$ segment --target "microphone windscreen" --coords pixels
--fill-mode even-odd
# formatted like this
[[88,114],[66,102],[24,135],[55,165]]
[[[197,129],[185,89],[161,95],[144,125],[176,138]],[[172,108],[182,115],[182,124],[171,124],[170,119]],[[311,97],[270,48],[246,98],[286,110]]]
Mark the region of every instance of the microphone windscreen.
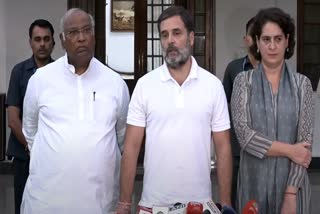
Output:
[[242,214],[258,214],[258,205],[256,201],[254,200],[250,200],[245,206],[242,211]]
[[187,205],[187,207],[186,214],[202,214],[203,210],[203,205],[201,203],[195,202],[189,202]]
[[221,212],[223,214],[236,214],[235,210],[231,207],[227,206],[223,206]]
[[222,209],[222,205],[219,203],[217,203],[215,204],[217,208],[221,211]]

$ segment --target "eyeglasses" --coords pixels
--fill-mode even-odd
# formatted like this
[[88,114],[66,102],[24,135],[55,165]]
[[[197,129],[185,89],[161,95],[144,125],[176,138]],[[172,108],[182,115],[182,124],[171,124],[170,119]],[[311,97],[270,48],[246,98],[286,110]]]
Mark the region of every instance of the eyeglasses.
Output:
[[78,29],[73,29],[69,31],[67,31],[65,32],[65,36],[70,39],[72,39],[79,38],[81,31],[83,35],[83,36],[87,37],[93,35],[93,28],[91,27],[84,27],[86,28]]

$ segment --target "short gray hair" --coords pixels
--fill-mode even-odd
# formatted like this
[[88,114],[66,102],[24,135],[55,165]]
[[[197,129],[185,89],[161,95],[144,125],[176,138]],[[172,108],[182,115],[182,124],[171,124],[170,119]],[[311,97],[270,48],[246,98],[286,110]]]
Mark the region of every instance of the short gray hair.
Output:
[[65,40],[64,29],[65,31],[64,27],[65,21],[69,16],[75,12],[83,12],[87,14],[89,16],[91,24],[93,29],[93,34],[94,32],[95,22],[93,16],[85,11],[79,8],[72,8],[68,10],[63,16],[60,21],[60,28],[63,38],[63,40]]

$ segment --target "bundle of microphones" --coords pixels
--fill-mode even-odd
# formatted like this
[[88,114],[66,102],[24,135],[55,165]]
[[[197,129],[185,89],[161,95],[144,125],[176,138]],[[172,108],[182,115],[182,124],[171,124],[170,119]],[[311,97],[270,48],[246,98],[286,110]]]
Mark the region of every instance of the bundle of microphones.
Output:
[[[232,207],[227,206],[223,206],[223,208],[220,204],[216,203],[215,203],[211,200],[203,204],[196,202],[190,202],[186,204],[178,203],[174,205],[169,207],[165,207],[155,206],[150,210],[145,209],[141,208],[138,214],[236,214],[236,213]],[[257,203],[253,200],[247,203],[242,212],[242,214],[258,214],[257,205]]]

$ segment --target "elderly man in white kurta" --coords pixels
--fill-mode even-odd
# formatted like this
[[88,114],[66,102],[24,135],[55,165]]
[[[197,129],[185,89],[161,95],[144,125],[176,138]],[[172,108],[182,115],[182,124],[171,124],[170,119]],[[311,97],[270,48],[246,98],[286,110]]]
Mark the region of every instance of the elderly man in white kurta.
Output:
[[120,148],[123,140],[129,96],[127,86],[120,76],[108,68],[93,57],[94,45],[93,18],[80,9],[70,9],[62,19],[63,31],[61,35],[62,42],[67,54],[51,64],[38,70],[30,79],[24,102],[23,130],[30,150],[30,174],[25,188],[21,210],[23,214],[99,214],[112,213],[118,200],[119,190],[119,167],[121,155]]

